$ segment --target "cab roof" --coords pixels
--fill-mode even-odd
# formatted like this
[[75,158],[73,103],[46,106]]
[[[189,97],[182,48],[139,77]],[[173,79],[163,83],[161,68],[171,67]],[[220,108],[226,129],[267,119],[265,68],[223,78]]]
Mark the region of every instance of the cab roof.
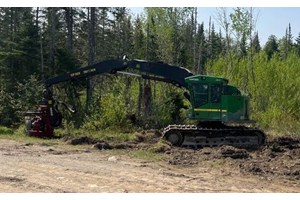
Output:
[[225,85],[228,84],[228,79],[223,78],[219,77],[203,75],[196,75],[192,76],[185,78],[185,81],[188,83],[200,82],[207,83],[221,83]]

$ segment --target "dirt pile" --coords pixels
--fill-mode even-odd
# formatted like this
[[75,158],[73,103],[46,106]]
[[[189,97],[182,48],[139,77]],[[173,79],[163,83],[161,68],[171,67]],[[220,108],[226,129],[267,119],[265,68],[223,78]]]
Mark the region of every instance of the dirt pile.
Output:
[[229,157],[235,159],[245,159],[249,157],[249,152],[247,150],[243,149],[236,148],[231,146],[224,146],[220,147],[217,151],[217,157],[219,156],[220,158],[225,157],[223,158]]
[[242,172],[249,173],[260,175],[270,179],[274,177],[283,176],[289,179],[296,180],[300,180],[300,138],[284,137],[280,137],[274,139],[270,141],[262,148],[257,151],[251,152],[251,157],[253,158],[247,160],[239,165]]
[[168,159],[169,164],[176,165],[184,165],[186,166],[191,165],[195,165],[204,161],[209,161],[218,159],[231,158],[235,160],[238,159],[246,159],[250,157],[249,153],[248,151],[244,149],[240,149],[230,146],[222,146],[220,147],[211,148],[195,149],[175,148],[173,147],[169,152],[165,152],[170,155],[169,156],[169,161]]
[[149,144],[154,144],[160,141],[162,135],[161,134],[157,129],[152,129],[148,130],[145,130],[138,132],[135,133],[136,137],[135,141],[137,142],[141,142]]
[[232,147],[233,146],[224,146],[213,148],[205,148],[196,150],[180,148],[173,148],[168,152],[169,156],[168,164],[177,165],[190,166],[201,165],[211,161],[224,160],[223,164],[227,164],[235,166],[240,169],[241,173],[258,175],[271,180],[276,177],[279,178],[284,178],[290,180],[299,182],[300,178],[300,138],[284,137],[280,137],[271,140],[264,146],[258,149],[254,150],[245,149]]
[[198,155],[197,150],[187,149],[177,148],[173,148],[169,153],[170,155],[169,164],[176,165],[190,166],[198,164],[199,160],[199,157],[196,155]]
[[70,138],[64,138],[64,140],[68,142],[70,144],[74,145],[89,144],[94,144],[98,142],[94,139],[86,136],[80,136],[82,137]]

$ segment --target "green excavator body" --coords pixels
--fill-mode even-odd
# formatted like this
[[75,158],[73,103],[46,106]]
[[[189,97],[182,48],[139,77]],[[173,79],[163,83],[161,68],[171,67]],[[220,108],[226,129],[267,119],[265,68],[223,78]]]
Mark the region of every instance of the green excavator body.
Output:
[[234,123],[241,123],[249,121],[249,97],[242,95],[240,91],[235,87],[228,84],[228,80],[224,78],[209,76],[200,75],[196,75],[185,78],[190,94],[190,100],[192,107],[189,109],[188,116],[191,119],[201,121],[217,121],[225,123],[233,122]]

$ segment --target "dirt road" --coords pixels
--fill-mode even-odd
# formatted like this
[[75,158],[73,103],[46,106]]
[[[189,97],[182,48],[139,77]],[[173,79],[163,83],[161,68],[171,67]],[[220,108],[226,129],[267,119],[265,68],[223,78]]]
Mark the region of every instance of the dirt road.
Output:
[[[201,157],[201,155],[212,155],[207,150],[203,150],[195,154],[193,150],[180,150],[182,154],[177,154],[172,151],[168,153],[170,159],[158,162],[133,159],[126,155],[113,155],[107,151],[99,150],[90,146],[78,148],[67,144],[63,144],[52,146],[37,144],[30,144],[20,143],[12,140],[0,139],[0,192],[116,192],[300,192],[300,180],[294,179],[283,178],[279,176],[260,176],[240,169],[247,166],[247,162],[242,160],[238,163],[231,158],[213,159],[209,157]],[[179,163],[189,157],[191,156],[187,163]],[[300,166],[300,161],[296,160],[295,167]],[[196,162],[188,164],[192,161]]]

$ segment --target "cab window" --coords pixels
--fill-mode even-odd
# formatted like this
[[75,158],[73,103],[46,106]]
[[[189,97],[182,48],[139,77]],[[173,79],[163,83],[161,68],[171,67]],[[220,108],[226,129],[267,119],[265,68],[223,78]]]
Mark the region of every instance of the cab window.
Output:
[[211,85],[211,102],[214,103],[219,103],[221,101],[222,87],[222,86],[218,84],[213,84],[215,85]]
[[200,107],[202,105],[206,104],[208,101],[208,90],[209,92],[208,88],[209,88],[208,84],[197,84],[193,85],[193,91],[194,95],[195,107]]

